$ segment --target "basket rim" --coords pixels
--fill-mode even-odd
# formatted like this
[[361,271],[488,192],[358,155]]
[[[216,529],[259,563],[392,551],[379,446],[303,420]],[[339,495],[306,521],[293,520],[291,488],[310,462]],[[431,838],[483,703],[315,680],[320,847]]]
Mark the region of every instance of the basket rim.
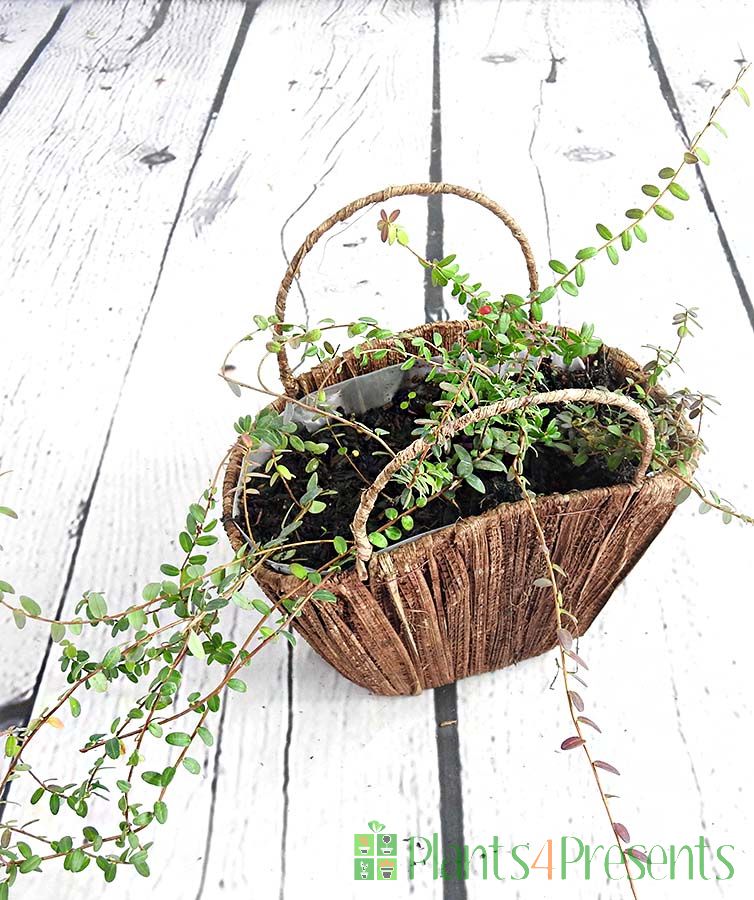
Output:
[[[239,438],[230,449],[222,486],[222,522],[232,548],[235,552],[248,542],[233,518],[234,499],[247,449]],[[409,544],[420,554],[422,542],[434,542],[438,537],[464,523],[473,525],[500,514],[501,507],[515,513],[524,500],[502,503],[474,516],[460,517],[454,522],[421,534],[396,546],[391,546],[375,551],[374,558],[384,558],[400,552],[404,546]],[[597,501],[607,496],[637,493],[636,488],[630,484],[620,484],[570,491],[565,493],[555,492],[538,496],[537,505],[542,506],[552,504],[560,506],[563,500],[576,496]],[[298,383],[316,376],[324,386],[348,380],[351,376],[340,379],[338,369],[345,358],[353,358],[353,350],[347,350],[340,355],[319,365],[297,377]],[[423,324],[416,328],[404,330],[399,334],[412,335],[421,334],[429,330],[447,331],[468,329],[470,320],[450,320]],[[677,481],[680,490],[684,481],[673,471],[664,471],[658,474],[651,473],[646,476],[639,492],[644,492],[653,485],[665,487]],[[631,356],[619,348],[603,345],[610,358],[629,372],[640,373],[641,367]],[[695,471],[700,450],[700,444],[685,415],[680,423],[684,435],[695,448],[688,464],[690,472]],[[338,582],[356,573],[355,567],[327,576]],[[285,398],[279,397],[262,409],[281,411],[285,404]],[[282,574],[264,562],[264,570],[280,578],[296,580],[294,576]],[[652,396],[665,399],[669,396],[662,386],[657,385],[651,392]],[[370,342],[372,346],[390,346],[390,340]]]

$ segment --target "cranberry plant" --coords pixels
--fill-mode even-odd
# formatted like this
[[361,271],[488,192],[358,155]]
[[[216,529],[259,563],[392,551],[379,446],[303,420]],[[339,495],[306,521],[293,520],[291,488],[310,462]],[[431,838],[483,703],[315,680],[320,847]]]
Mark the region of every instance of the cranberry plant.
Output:
[[[176,537],[180,553],[164,563],[139,596],[117,604],[101,591],[86,591],[67,620],[45,615],[42,603],[15,590],[12,578],[0,580],[0,604],[18,627],[45,627],[57,649],[63,684],[55,700],[3,734],[5,768],[0,780],[3,820],[0,829],[0,900],[22,893],[17,883],[58,863],[74,874],[96,865],[108,883],[126,866],[147,877],[155,831],[169,820],[169,791],[176,778],[201,772],[193,748],[212,745],[218,713],[229,692],[245,692],[247,669],[261,649],[280,639],[296,644],[291,627],[304,604],[335,602],[324,580],[327,574],[355,563],[354,536],[344,533],[323,534],[313,542],[326,547],[326,563],[306,564],[312,539],[301,539],[302,527],[322,514],[334,497],[321,483],[322,459],[334,452],[360,473],[359,455],[343,443],[344,429],[355,429],[386,462],[397,453],[390,436],[330,407],[324,390],[301,400],[261,382],[242,382],[229,362],[235,344],[222,364],[221,375],[239,397],[244,388],[311,414],[325,423],[310,435],[272,408],[240,416],[234,430],[250,454],[266,447],[269,455],[242,487],[247,495],[282,487],[288,499],[278,532],[269,540],[257,540],[244,503],[246,544],[228,558],[217,561],[219,480],[228,455],[189,507]],[[338,357],[340,332],[356,343],[355,354],[365,363],[391,355],[405,372],[421,366],[434,397],[412,420],[412,435],[426,439],[427,451],[395,473],[390,504],[370,526],[369,541],[380,550],[416,532],[415,513],[465,486],[483,495],[490,477],[503,477],[526,505],[538,527],[543,559],[541,585],[551,588],[561,676],[575,733],[562,740],[562,750],[583,748],[613,833],[621,845],[631,892],[637,894],[629,859],[640,865],[647,859],[612,811],[613,797],[602,784],[604,775],[618,776],[617,767],[592,755],[591,742],[600,729],[586,714],[582,693],[586,664],[576,648],[577,623],[569,609],[565,575],[551,559],[526,473],[526,459],[543,447],[554,449],[574,468],[599,457],[609,470],[637,464],[642,429],[623,411],[581,403],[551,409],[532,407],[470,424],[456,440],[439,438],[447,422],[495,402],[546,391],[554,369],[577,374],[599,355],[602,345],[592,324],[559,328],[545,322],[546,304],[560,293],[577,298],[593,261],[605,256],[613,265],[649,236],[651,218],[669,222],[689,196],[680,179],[688,168],[711,161],[701,142],[714,130],[726,134],[717,117],[724,101],[734,92],[750,105],[741,81],[743,69],[675,165],[660,168],[657,183],[643,184],[646,206],[628,209],[620,228],[596,224],[599,243],[578,249],[572,262],[548,261],[554,280],[540,291],[494,295],[464,271],[454,255],[428,260],[414,249],[397,210],[381,210],[377,225],[382,240],[414,255],[436,284],[447,288],[470,320],[463,341],[446,347],[439,332],[425,337],[395,331],[368,317],[342,322],[327,318],[313,327],[259,314],[241,342],[263,340],[268,356],[298,350],[305,360],[324,362]],[[668,394],[656,390],[700,326],[696,308],[680,307],[673,317],[674,342],[668,347],[651,345],[649,362],[620,389],[647,409],[657,435],[650,471],[673,470],[684,484],[677,502],[696,494],[703,511],[718,510],[724,522],[753,520],[698,481],[692,458],[704,449],[700,426],[718,402],[707,394],[683,389]],[[82,748],[83,773],[70,784],[40,771],[29,761],[29,746],[49,728],[62,728],[96,694],[116,698]],[[287,565],[299,588],[275,604],[257,594],[252,580],[258,568],[272,562]],[[227,610],[234,605],[248,615],[248,630],[240,644],[227,635]],[[189,657],[208,669],[212,686],[199,689],[185,682]],[[55,835],[34,826],[35,808],[44,805],[61,827]],[[92,630],[106,634],[105,649],[94,651],[86,642]],[[102,809],[112,809],[112,824],[106,831],[99,826]],[[0,505],[0,524],[18,517],[12,509]],[[167,749],[172,755],[168,766],[149,763]],[[692,440],[681,425],[685,416],[697,427]],[[411,415],[416,395],[405,400],[404,412]]]

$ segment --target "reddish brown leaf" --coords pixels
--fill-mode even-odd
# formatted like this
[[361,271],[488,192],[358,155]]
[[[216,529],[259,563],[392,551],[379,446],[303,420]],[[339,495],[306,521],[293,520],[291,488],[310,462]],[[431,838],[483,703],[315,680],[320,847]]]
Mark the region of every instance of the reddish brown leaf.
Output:
[[584,709],[584,702],[580,695],[575,691],[569,689],[569,696],[574,707],[581,713]]
[[400,214],[400,210],[396,209],[390,214],[389,219],[390,222],[395,222]]
[[588,683],[575,672],[569,672],[568,675],[575,680],[585,687],[588,687]]
[[570,650],[573,644],[573,636],[566,628],[557,628],[557,634],[558,640],[562,648],[567,651]]
[[564,650],[565,654],[573,660],[580,666],[586,670],[588,670],[588,666],[585,662],[578,654],[571,650]]
[[387,221],[387,215],[384,209],[380,209],[380,219],[383,221]]
[[646,854],[636,848],[630,848],[626,851],[627,854],[640,861],[646,863],[648,862],[648,858]]
[[585,740],[577,736],[573,736],[564,740],[561,745],[561,750],[569,750],[581,746],[585,744]]
[[630,843],[630,836],[628,830],[622,823],[614,822],[614,830],[619,839],[625,843]]
[[599,760],[595,760],[592,764],[596,767],[617,775],[620,775],[620,772],[611,764],[607,762]]
[[586,724],[593,728],[598,732],[601,733],[601,729],[599,727],[594,721],[587,717],[583,716],[579,716],[578,721],[584,724]]

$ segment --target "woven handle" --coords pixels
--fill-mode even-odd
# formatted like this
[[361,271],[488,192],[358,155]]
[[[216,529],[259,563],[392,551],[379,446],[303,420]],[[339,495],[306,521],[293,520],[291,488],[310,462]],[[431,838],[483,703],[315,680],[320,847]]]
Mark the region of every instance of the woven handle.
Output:
[[[651,460],[655,443],[654,427],[646,410],[639,404],[622,394],[590,389],[565,389],[503,400],[474,410],[456,419],[449,421],[439,429],[439,439],[447,438],[463,430],[469,425],[494,416],[503,415],[525,407],[567,402],[574,403],[580,402],[617,407],[626,411],[638,422],[643,431],[642,456],[632,482],[636,487],[640,486]],[[371,486],[364,491],[351,526],[357,550],[357,573],[363,581],[366,577],[366,565],[374,551],[366,533],[367,521],[379,494],[395,473],[431,445],[420,437],[401,451],[383,468]]]
[[[275,314],[282,323],[285,319],[286,301],[293,280],[298,276],[303,259],[321,237],[335,225],[347,219],[364,207],[377,203],[383,203],[394,197],[409,195],[428,196],[438,194],[452,194],[472,201],[489,210],[506,225],[520,245],[526,263],[531,291],[538,290],[538,279],[532,251],[527,238],[516,222],[504,208],[484,195],[460,186],[444,183],[416,183],[389,187],[351,202],[328,218],[308,235],[293,257],[285,273],[276,297]],[[278,362],[281,380],[287,394],[293,397],[298,396],[298,388],[284,347],[278,354]]]

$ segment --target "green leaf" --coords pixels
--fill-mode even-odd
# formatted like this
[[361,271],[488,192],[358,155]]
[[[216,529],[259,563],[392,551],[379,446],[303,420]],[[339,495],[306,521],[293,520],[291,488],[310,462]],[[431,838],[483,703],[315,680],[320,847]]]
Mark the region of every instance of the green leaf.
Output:
[[198,735],[206,746],[212,746],[214,741],[213,736],[209,729],[205,726],[199,726],[197,730]]
[[87,596],[87,608],[91,618],[94,619],[103,619],[107,614],[107,604],[102,594],[97,592],[90,592]]
[[644,244],[647,240],[647,236],[646,232],[642,226],[638,224],[633,226],[633,231],[638,240]]
[[584,260],[589,259],[597,255],[599,251],[596,247],[586,247],[581,249],[575,254],[576,258],[580,260]]
[[674,177],[675,173],[675,169],[671,167],[664,167],[660,169],[658,174],[661,179],[668,180]]
[[464,481],[471,487],[475,490],[479,492],[484,494],[486,491],[485,486],[481,479],[476,475],[472,473],[464,477]]
[[253,608],[259,612],[264,615],[269,615],[272,611],[272,609],[268,603],[263,600],[259,598],[254,598],[251,602]]
[[114,737],[107,740],[105,744],[105,751],[108,757],[114,760],[120,759],[121,751],[120,742],[118,738]]
[[150,873],[149,867],[146,861],[142,860],[138,860],[133,863],[135,869],[137,873],[143,877],[149,877]]
[[162,588],[161,583],[148,583],[143,589],[142,594],[143,599],[148,602],[152,602],[161,594]]
[[185,757],[182,762],[184,767],[192,774],[197,775],[201,773],[201,767],[199,763],[196,759],[189,757]]
[[112,647],[107,652],[102,662],[102,666],[106,669],[116,667],[121,660],[122,656],[120,649],[117,647]]
[[206,655],[202,641],[193,629],[190,629],[188,633],[187,644],[189,650],[193,656],[201,660],[205,659]]
[[41,608],[38,603],[29,597],[23,595],[18,599],[23,609],[31,616],[37,616],[41,615]]
[[728,138],[728,132],[720,123],[715,120],[713,120],[712,124],[724,137]]
[[165,824],[168,817],[168,809],[166,804],[162,801],[156,801],[153,808],[154,817],[159,824]]
[[90,863],[90,858],[81,848],[76,848],[68,855],[67,859],[69,860],[68,865],[69,871],[76,873],[80,872],[87,868]]
[[698,158],[693,152],[687,151],[684,154],[684,161],[688,164],[693,165],[698,163]]
[[81,710],[81,706],[79,701],[74,697],[69,697],[69,704],[72,716],[76,719],[80,714]]
[[561,283],[561,287],[565,292],[571,296],[578,296],[578,289],[575,284],[567,280],[566,280]]
[[585,279],[585,269],[583,264],[579,263],[576,268],[574,272],[574,280],[578,288],[584,285]]
[[632,245],[632,232],[628,229],[627,229],[621,233],[621,244],[624,251],[629,251]]
[[160,567],[160,571],[165,575],[169,577],[174,577],[180,575],[180,570],[175,565],[169,564],[162,564]]
[[147,726],[150,733],[155,737],[160,738],[163,733],[163,727],[158,723],[153,721]]
[[656,185],[652,184],[644,184],[641,189],[644,194],[651,197],[658,197],[660,194],[660,189]]
[[127,620],[129,624],[133,629],[138,631],[140,629],[147,623],[147,617],[144,611],[140,609],[131,610],[127,615]]
[[165,741],[170,745],[183,747],[191,745],[191,736],[185,732],[173,732],[166,735]]
[[665,207],[657,203],[654,208],[654,212],[661,218],[668,221],[673,219],[674,215],[672,211]]
[[679,506],[691,495],[692,491],[690,487],[686,486],[687,487],[682,488],[676,496],[674,502],[675,506]]
[[0,506],[0,515],[4,515],[14,519],[18,519],[18,515],[15,511],[8,507]]
[[672,182],[669,186],[669,190],[672,195],[677,198],[684,201],[689,199],[689,195],[682,186],[681,186],[676,182]]
[[50,631],[52,642],[58,643],[65,637],[66,631],[65,626],[57,621],[50,624]]
[[613,245],[607,245],[606,250],[607,254],[610,260],[613,265],[617,265],[619,261],[619,255],[617,251]]
[[13,612],[14,623],[19,630],[21,630],[25,627],[27,619],[25,614],[21,611],[16,609]]
[[348,549],[348,545],[346,540],[341,536],[336,536],[333,540],[333,545],[336,552],[340,555],[345,554]]
[[751,105],[751,102],[748,94],[744,88],[741,85],[737,86],[737,91],[739,95],[745,103],[747,107]]
[[700,146],[696,146],[695,151],[696,155],[700,161],[706,165],[710,165],[710,158],[706,151]]
[[568,273],[569,269],[565,264],[558,260],[552,259],[554,260],[550,260],[548,264],[550,268],[558,274],[564,275]]
[[190,553],[193,547],[193,539],[188,533],[184,531],[179,534],[179,543],[181,547],[186,553]]
[[101,693],[107,691],[109,683],[103,672],[97,671],[89,678],[89,683],[96,692]]
[[533,301],[531,304],[531,315],[534,321],[539,322],[543,321],[543,311],[541,303],[538,301]]
[[300,564],[295,562],[290,564],[290,573],[295,577],[301,580],[306,580],[307,576],[307,569]]
[[544,303],[548,301],[554,297],[556,292],[556,288],[553,284],[543,289],[540,293],[538,299],[540,303]]
[[626,211],[625,215],[630,219],[639,220],[644,217],[644,213],[641,209],[635,208],[631,208]]
[[611,240],[613,236],[609,228],[601,223],[596,224],[596,229],[600,237],[601,237],[605,240]]
[[236,678],[231,678],[227,683],[228,688],[237,692],[243,693],[247,691],[247,686],[245,682],[240,679]]
[[141,774],[141,779],[150,785],[159,787],[163,786],[162,774],[154,771],[146,771]]
[[41,857],[37,855],[32,855],[19,865],[19,870],[22,874],[26,874],[37,869],[41,862]]
[[337,598],[335,594],[328,590],[323,589],[319,589],[314,591],[312,595],[313,599],[322,601],[327,602],[333,603],[337,602]]
[[7,582],[0,580],[0,592],[5,593],[14,594],[15,592],[13,587]]
[[377,532],[373,532],[368,535],[369,540],[375,547],[380,548],[384,548],[388,546],[388,541],[384,534]]

